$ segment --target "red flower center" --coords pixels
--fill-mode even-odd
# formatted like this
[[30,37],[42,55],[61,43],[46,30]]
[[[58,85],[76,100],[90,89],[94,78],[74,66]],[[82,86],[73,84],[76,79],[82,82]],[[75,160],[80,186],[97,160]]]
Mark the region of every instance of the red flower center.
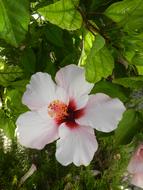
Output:
[[84,109],[80,109],[78,110],[76,106],[76,104],[74,100],[71,100],[69,103],[69,105],[67,105],[61,101],[57,100],[56,100],[52,102],[51,102],[49,106],[48,107],[48,113],[53,119],[54,117],[55,122],[59,125],[63,123],[66,123],[67,126],[71,128],[77,127],[79,125],[76,123],[76,119],[80,118],[84,113]]

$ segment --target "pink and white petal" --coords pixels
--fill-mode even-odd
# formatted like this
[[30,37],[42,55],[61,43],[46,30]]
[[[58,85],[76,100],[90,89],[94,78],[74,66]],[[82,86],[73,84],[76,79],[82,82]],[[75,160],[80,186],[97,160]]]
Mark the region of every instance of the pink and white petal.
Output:
[[143,188],[143,173],[136,173],[132,176],[131,183],[131,184],[141,188]]
[[84,95],[78,98],[75,98],[76,111],[77,110],[78,110],[85,107],[88,101],[89,97],[89,95]]
[[134,173],[143,173],[143,144],[141,144],[133,155],[128,165],[128,169],[127,167],[128,172],[133,174]]
[[134,156],[133,156],[129,163],[128,168],[127,168],[130,173],[142,172],[143,174],[143,158],[142,160]]
[[56,88],[55,96],[55,100],[59,100],[68,105],[69,101],[69,97],[66,91],[62,88],[58,86]]
[[84,115],[76,120],[77,123],[79,123],[79,125],[87,125],[92,127],[100,131],[104,132],[108,132],[112,131],[117,128],[117,126],[122,117],[122,115],[125,110],[125,108],[123,104],[119,99],[115,98],[113,99],[106,95],[102,93],[98,93],[95,95],[91,95],[89,96],[89,100],[86,106],[84,111]]
[[54,141],[59,137],[58,134],[58,128],[54,123],[53,121],[48,119],[48,116],[47,119],[44,117],[42,118],[38,112],[31,112],[29,111],[19,116],[19,117],[16,122],[17,127],[16,132],[18,139],[19,143],[24,146],[29,148],[40,149],[44,148],[45,145],[50,143]]
[[55,79],[57,84],[66,90],[70,97],[72,98],[77,97],[77,98],[83,95],[89,94],[89,93],[93,87],[93,84],[90,83],[86,81],[85,76],[85,72],[83,68],[77,66],[72,64],[72,65],[65,66],[65,67],[60,69],[57,73]]
[[31,110],[36,110],[48,104],[51,100],[55,99],[56,84],[54,83],[49,74],[45,73],[44,73],[39,72],[33,75],[32,76],[30,82],[27,86],[26,92],[24,94],[22,100],[23,104],[27,105]]
[[59,129],[59,134],[60,138],[57,142],[56,158],[61,164],[65,166],[71,163],[73,163],[77,166],[84,165],[86,166],[89,165],[98,147],[98,142],[97,144],[96,138],[94,134],[94,130],[92,128],[85,126],[79,126],[76,128],[69,128],[64,124],[62,124]]

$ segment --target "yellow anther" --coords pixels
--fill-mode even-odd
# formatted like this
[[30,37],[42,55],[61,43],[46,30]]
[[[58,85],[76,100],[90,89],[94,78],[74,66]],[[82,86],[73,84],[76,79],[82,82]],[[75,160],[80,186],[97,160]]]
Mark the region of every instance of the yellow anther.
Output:
[[67,105],[61,101],[57,100],[55,100],[49,104],[48,109],[48,114],[53,118],[58,119],[56,120],[61,120],[66,116],[68,115],[67,111],[68,109]]

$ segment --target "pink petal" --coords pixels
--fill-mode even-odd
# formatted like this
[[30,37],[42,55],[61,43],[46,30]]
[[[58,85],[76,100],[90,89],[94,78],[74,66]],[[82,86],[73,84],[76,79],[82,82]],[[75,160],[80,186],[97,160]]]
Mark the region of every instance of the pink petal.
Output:
[[71,129],[69,128],[64,124],[61,125],[59,129],[59,134],[60,138],[57,142],[56,158],[61,164],[66,166],[67,165],[73,162],[76,166],[85,165],[85,166],[89,165],[98,147],[98,145],[94,134],[94,130],[92,128],[85,126],[80,126],[76,128]]
[[81,125],[85,125],[90,126],[100,131],[107,132],[109,132],[117,128],[117,126],[122,117],[122,115],[125,110],[125,108],[123,104],[119,99],[115,98],[113,99],[106,95],[102,93],[98,93],[95,95],[91,95],[89,96],[89,100],[85,108],[85,114],[80,118],[75,121]]
[[52,120],[45,116],[41,117],[39,113],[37,112],[27,112],[19,116],[16,123],[17,126],[16,133],[18,137],[18,140],[20,144],[26,147],[38,149],[40,149],[44,148],[45,145],[52,142],[58,138],[58,129],[56,125],[54,124]]
[[35,110],[40,108],[47,104],[52,100],[55,98],[56,85],[55,84],[52,80],[50,75],[46,73],[43,73],[39,72],[35,74],[31,77],[30,85],[29,83],[27,86],[27,87],[26,91],[23,96],[22,100],[23,104],[27,105],[31,110]]
[[131,184],[141,188],[143,188],[143,173],[135,173],[132,177]]
[[141,144],[137,149],[133,155],[129,163],[128,168],[127,168],[129,172],[133,174],[136,173],[143,173],[143,145]]
[[56,77],[55,79],[58,85],[65,89],[71,98],[77,98],[83,95],[85,95],[89,94],[89,93],[93,87],[93,84],[89,83],[85,80],[85,73],[84,69],[79,67],[75,65],[69,65],[63,68],[62,68],[57,72]]

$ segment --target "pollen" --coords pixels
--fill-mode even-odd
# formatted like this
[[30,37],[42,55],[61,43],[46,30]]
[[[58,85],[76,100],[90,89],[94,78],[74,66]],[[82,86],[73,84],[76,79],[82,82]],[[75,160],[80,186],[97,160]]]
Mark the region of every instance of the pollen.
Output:
[[49,104],[48,109],[48,113],[50,116],[51,117],[59,121],[64,119],[64,118],[68,116],[68,106],[66,104],[59,100],[55,100]]

